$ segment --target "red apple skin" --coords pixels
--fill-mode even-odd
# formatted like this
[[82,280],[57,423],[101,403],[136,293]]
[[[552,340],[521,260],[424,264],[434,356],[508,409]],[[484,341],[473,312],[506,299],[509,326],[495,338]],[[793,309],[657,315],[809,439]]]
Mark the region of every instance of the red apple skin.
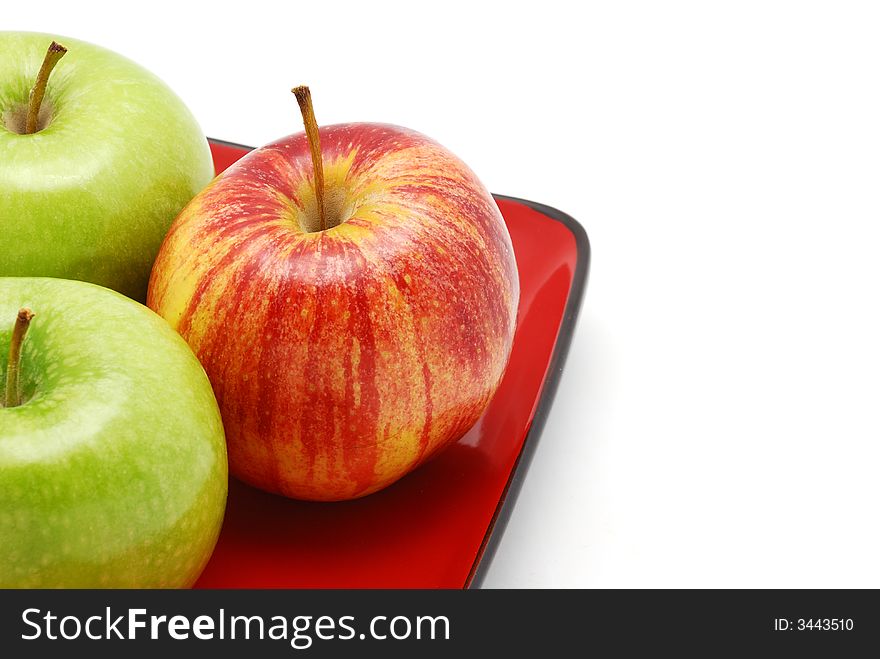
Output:
[[304,231],[317,223],[312,164],[305,134],[292,135],[254,151],[219,176],[183,210],[170,229],[152,271],[147,303],[181,333],[205,367],[219,403],[227,437],[231,473],[258,488],[299,499],[338,500],[364,496],[392,483],[461,436],[476,423],[500,383],[511,349],[520,289],[511,240],[494,200],[468,167],[446,149],[421,134],[395,126],[376,124],[341,124],[320,129],[329,216],[344,220],[326,231]]

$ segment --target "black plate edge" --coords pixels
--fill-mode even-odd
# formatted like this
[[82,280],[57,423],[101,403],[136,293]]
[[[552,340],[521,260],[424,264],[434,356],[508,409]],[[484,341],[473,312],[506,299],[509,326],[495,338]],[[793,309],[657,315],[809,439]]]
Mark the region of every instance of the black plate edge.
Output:
[[[480,588],[504,534],[527,472],[534,457],[541,434],[545,425],[556,394],[572,340],[587,283],[591,256],[591,245],[587,234],[582,225],[569,215],[553,207],[526,199],[493,193],[494,198],[522,204],[564,225],[575,237],[577,256],[576,267],[560,327],[534,417],[492,519],[489,524],[473,565],[464,584],[464,588]],[[251,151],[256,147],[208,137],[208,142]]]
[[213,143],[230,147],[242,149],[249,151],[254,150],[256,147],[235,142],[228,141],[210,137],[206,137],[208,143]]
[[582,225],[569,215],[557,209],[537,202],[505,195],[493,194],[495,198],[522,204],[562,224],[573,234],[576,243],[577,257],[575,271],[559,330],[535,414],[495,513],[488,527],[476,559],[465,584],[465,588],[480,588],[502,539],[526,475],[534,456],[553,403],[572,341],[588,278],[591,255],[591,245],[586,232]]

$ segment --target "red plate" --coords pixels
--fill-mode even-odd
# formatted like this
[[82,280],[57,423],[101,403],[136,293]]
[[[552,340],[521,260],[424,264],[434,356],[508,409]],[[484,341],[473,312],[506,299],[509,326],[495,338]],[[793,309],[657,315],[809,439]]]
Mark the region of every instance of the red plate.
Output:
[[[509,365],[498,391],[481,420],[459,442],[389,488],[359,500],[337,503],[302,502],[264,493],[231,479],[224,525],[215,551],[196,588],[461,588],[479,584],[494,553],[545,422],[569,346],[588,271],[590,247],[584,229],[570,217],[554,209],[530,201],[496,196],[513,242],[520,278],[521,293],[517,327]],[[218,174],[248,152],[248,147],[212,140],[211,147]]]

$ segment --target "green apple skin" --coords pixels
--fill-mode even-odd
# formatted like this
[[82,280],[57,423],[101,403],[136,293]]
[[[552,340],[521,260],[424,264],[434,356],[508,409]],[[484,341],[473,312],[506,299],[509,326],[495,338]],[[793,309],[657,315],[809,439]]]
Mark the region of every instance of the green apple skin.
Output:
[[[45,276],[88,281],[108,287],[143,302],[151,267],[167,229],[183,206],[213,178],[214,171],[208,143],[194,117],[180,99],[155,75],[120,55],[97,46],[65,37],[34,33],[0,32],[0,225],[0,276]],[[46,128],[28,136],[10,131],[10,116],[25,105],[48,46],[54,38],[69,49],[51,74],[42,108],[52,117]]]
[[36,313],[25,340],[22,356],[23,405],[0,409],[0,587],[186,587],[195,582],[213,551],[223,518],[228,483],[226,448],[218,407],[204,371],[183,340],[161,318],[139,304],[105,288],[81,282],[42,278],[0,278],[0,369],[4,380],[12,326],[19,307],[28,307]]

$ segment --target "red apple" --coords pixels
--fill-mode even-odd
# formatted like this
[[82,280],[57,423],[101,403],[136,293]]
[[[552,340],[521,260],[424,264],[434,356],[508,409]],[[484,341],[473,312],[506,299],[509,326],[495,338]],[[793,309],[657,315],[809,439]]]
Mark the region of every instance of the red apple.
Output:
[[231,473],[254,486],[299,499],[338,500],[366,495],[392,483],[462,435],[477,421],[499,384],[511,350],[520,288],[510,237],[494,200],[468,167],[446,149],[420,133],[389,125],[355,123],[316,128],[308,101],[302,105],[308,132],[289,136],[254,151],[227,170],[185,208],[171,227],[152,271],[147,303],[181,333],[205,367],[218,400],[226,432]]

